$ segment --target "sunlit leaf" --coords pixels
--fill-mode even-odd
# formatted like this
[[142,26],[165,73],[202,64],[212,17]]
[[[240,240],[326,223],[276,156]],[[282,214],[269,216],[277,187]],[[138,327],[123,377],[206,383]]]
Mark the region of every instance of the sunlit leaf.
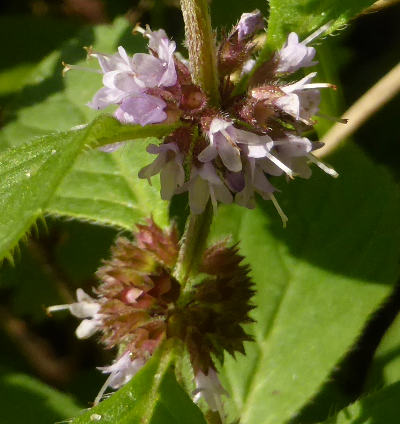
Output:
[[258,322],[252,329],[256,341],[247,345],[247,355],[235,360],[228,358],[224,367],[225,382],[232,396],[228,404],[232,415],[241,417],[241,423],[277,424],[284,423],[295,414],[314,396],[334,367],[352,346],[370,315],[390,292],[399,274],[398,264],[400,256],[400,206],[398,189],[385,171],[376,166],[353,146],[347,146],[330,159],[342,176],[336,181],[316,170],[310,181],[299,180],[283,186],[278,200],[289,217],[288,227],[283,230],[270,202],[263,202],[253,211],[230,207],[221,208],[214,225],[214,239],[233,234],[234,241],[240,241],[241,251],[250,263],[258,292],[255,298],[256,309],[253,316]]
[[39,138],[28,144],[6,151],[0,155],[0,207],[2,211],[0,219],[0,257],[4,257],[12,250],[38,217],[44,213],[47,205],[67,172],[83,149],[104,145],[115,142],[155,135],[165,134],[171,132],[171,126],[159,125],[142,127],[130,125],[124,126],[113,118],[106,116],[101,116],[86,127],[82,129],[61,133],[57,133]]

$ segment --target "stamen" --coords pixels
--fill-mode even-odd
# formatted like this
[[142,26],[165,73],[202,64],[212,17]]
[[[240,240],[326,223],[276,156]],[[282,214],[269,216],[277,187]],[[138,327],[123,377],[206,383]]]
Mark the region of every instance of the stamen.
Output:
[[309,84],[305,84],[301,86],[301,89],[307,89],[324,88],[331,88],[336,91],[337,90],[337,86],[333,84],[329,83],[311,83]]
[[57,305],[51,306],[46,308],[46,313],[50,315],[51,315],[52,312],[62,311],[63,310],[68,310],[70,309],[70,305],[66,304],[64,305]]
[[112,56],[112,55],[99,52],[95,50],[93,50],[93,46],[86,46],[82,48],[87,52],[87,56],[88,58],[92,57],[96,57],[97,58],[99,56],[107,58],[111,58]]
[[288,222],[288,218],[283,211],[280,206],[275,196],[272,193],[269,195],[271,200],[273,203],[273,204],[281,218],[282,222],[284,228],[286,228],[286,223]]
[[337,178],[339,175],[335,170],[319,160],[312,154],[310,153],[306,155],[310,160],[310,161],[314,163],[321,169],[326,173],[330,175],[335,178]]
[[322,26],[310,35],[304,40],[300,43],[305,45],[309,43],[318,37],[328,29],[332,25],[333,21],[334,20],[329,21],[329,22]]
[[239,150],[236,143],[227,132],[226,130],[222,129],[221,132],[224,136],[229,142],[233,147],[235,147]]
[[138,32],[139,33],[140,33],[144,36],[145,36],[146,30],[140,26],[140,22],[138,22],[135,26],[132,31],[132,34],[134,34]]
[[65,62],[61,62],[64,67],[63,71],[62,72],[63,76],[70,70],[76,70],[89,72],[101,74],[103,73],[99,70],[91,68],[83,67],[75,65],[67,64]]
[[322,114],[324,113],[317,112],[317,114],[316,115],[321,117],[322,118],[326,119],[330,121],[336,122],[344,124],[346,124],[348,123],[348,119],[344,118],[333,117],[333,116]]
[[266,156],[276,165],[281,169],[292,179],[294,179],[294,172],[282,162],[277,158],[273,155],[267,151],[266,152]]
[[114,376],[114,373],[111,373],[108,377],[103,385],[100,390],[94,401],[94,406],[98,405],[100,402],[104,394],[108,387],[111,380]]

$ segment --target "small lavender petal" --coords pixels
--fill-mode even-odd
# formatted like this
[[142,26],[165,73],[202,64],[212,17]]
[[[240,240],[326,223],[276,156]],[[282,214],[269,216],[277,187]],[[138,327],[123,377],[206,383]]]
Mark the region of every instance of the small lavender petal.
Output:
[[[218,118],[214,118],[210,125],[210,129],[208,134],[210,139],[210,145],[215,148],[220,156],[223,163],[230,171],[237,172],[242,169],[242,165],[240,157],[240,151],[236,144],[236,129],[231,122],[226,121]],[[207,158],[207,153],[211,155],[211,148],[210,151],[205,153]]]
[[82,339],[86,339],[92,336],[93,335],[99,330],[100,322],[96,320],[92,319],[84,319],[79,325],[75,331],[77,338]]
[[228,184],[230,189],[235,192],[239,192],[243,190],[245,185],[245,183],[244,176],[242,172],[232,173],[234,172],[227,172],[226,176],[225,176],[227,184]]
[[205,163],[205,162],[209,162],[215,159],[216,158],[218,154],[217,150],[215,146],[210,144],[210,145],[205,148],[198,156],[198,160]]
[[226,168],[233,172],[239,172],[242,168],[242,164],[240,156],[240,151],[237,146],[233,146],[221,135],[215,137],[220,140],[217,144],[217,150],[220,156],[222,161]]
[[264,21],[261,13],[259,10],[255,10],[250,13],[242,13],[241,17],[237,26],[238,30],[238,40],[240,41],[253,35],[255,32],[264,28]]
[[231,193],[227,187],[223,184],[219,185],[214,185],[213,187],[216,199],[220,202],[225,204],[229,204],[233,202],[233,197]]
[[124,72],[116,71],[112,71],[107,73],[103,75],[103,83],[105,87],[112,89],[116,89],[126,93],[139,93],[143,92],[143,88],[139,85],[137,83],[134,78],[131,74]]
[[201,166],[197,171],[201,178],[205,180],[214,185],[218,185],[223,184],[216,171],[215,170],[214,166],[210,163],[208,162]]
[[98,90],[91,101],[86,105],[93,109],[100,110],[105,108],[113,104],[117,103],[125,97],[125,93],[118,90],[111,89],[107,87],[103,87]]
[[290,93],[277,99],[275,103],[278,108],[279,108],[286,113],[292,116],[296,119],[298,120],[300,117],[300,100],[299,96],[293,93]]
[[140,170],[138,174],[139,178],[145,179],[149,179],[153,176],[159,173],[165,164],[166,163],[166,159],[165,155],[159,155],[152,163],[144,167]]
[[153,56],[143,53],[139,53],[134,55],[132,59],[132,64],[136,78],[140,80],[146,87],[150,88],[159,86],[162,78],[165,72],[165,67],[164,62],[157,58]]
[[156,31],[152,31],[146,28],[145,35],[149,40],[149,48],[158,53],[159,53],[160,45],[161,41],[167,39],[168,41],[168,39],[167,35],[163,29],[160,29]]
[[139,124],[143,126],[150,124],[163,122],[168,116],[164,110],[166,103],[157,97],[145,94],[140,95],[132,96],[124,100],[115,113],[115,117],[123,123],[132,123]]
[[197,175],[193,180],[189,187],[189,201],[190,209],[193,214],[201,214],[204,210],[208,201],[210,196],[208,183]]
[[95,316],[99,311],[100,310],[100,306],[98,303],[94,302],[81,301],[81,302],[74,303],[70,305],[70,312],[75,316],[79,318],[86,318]]
[[316,53],[315,48],[307,46],[299,41],[298,36],[295,32],[290,33],[286,42],[282,49],[277,52],[275,56],[275,60],[277,63],[276,72],[281,73],[293,73],[303,67],[309,67],[314,65],[318,62],[312,62]]
[[175,193],[177,186],[181,186],[184,182],[184,171],[182,166],[173,160],[168,161],[161,171],[160,175],[161,187],[161,198],[164,200],[170,200]]
[[217,374],[214,369],[210,368],[206,375],[202,371],[198,371],[195,377],[196,389],[195,391],[194,402],[198,402],[200,398],[204,398],[209,407],[213,411],[218,411],[220,415],[220,419],[224,422],[224,415],[222,402],[221,395],[228,396],[228,394],[221,384]]
[[110,378],[108,381],[108,385],[114,389],[118,389],[119,388],[131,380],[131,378],[145,365],[145,360],[141,358],[132,359],[129,351],[127,351],[118,359],[111,365],[106,367],[99,367],[97,368],[106,374],[110,374]]

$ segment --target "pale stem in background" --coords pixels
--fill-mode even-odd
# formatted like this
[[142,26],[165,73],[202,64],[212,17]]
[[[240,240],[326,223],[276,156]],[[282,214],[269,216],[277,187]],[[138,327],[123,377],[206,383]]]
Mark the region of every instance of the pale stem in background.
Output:
[[377,12],[388,7],[394,6],[395,5],[400,2],[400,0],[378,0],[373,4],[362,12],[362,14],[367,14]]
[[376,112],[385,104],[393,98],[396,94],[400,92],[400,63],[399,63],[362,96],[343,114],[342,118],[349,119],[347,124],[337,123],[328,131],[322,140],[325,144],[323,147],[315,152],[315,156],[321,157],[327,155],[333,151],[345,140],[351,135],[371,116]]

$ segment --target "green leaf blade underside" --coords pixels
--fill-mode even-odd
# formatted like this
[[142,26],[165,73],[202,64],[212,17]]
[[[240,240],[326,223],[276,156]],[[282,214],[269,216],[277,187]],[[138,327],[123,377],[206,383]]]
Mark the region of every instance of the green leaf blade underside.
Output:
[[325,421],[324,424],[397,424],[399,421],[399,409],[400,387],[400,382],[397,382],[375,393],[360,399],[356,402],[341,411],[335,416]]
[[268,31],[266,44],[261,53],[261,60],[267,60],[271,51],[281,48],[290,32],[296,32],[299,36],[300,40],[304,39],[314,31],[326,23],[331,22],[331,26],[327,32],[330,33],[342,28],[353,18],[369,6],[374,3],[374,0],[348,0],[344,1],[328,0],[269,0],[270,10],[270,14],[268,22]]
[[171,131],[171,126],[142,127],[130,125],[124,126],[111,117],[105,115],[98,118],[86,127],[82,129],[61,133],[57,133],[36,139],[29,144],[5,151],[0,157],[0,208],[2,212],[0,219],[0,258],[4,257],[16,246],[18,242],[41,215],[46,211],[46,207],[65,175],[72,166],[78,156],[85,148],[102,146],[117,141],[128,140],[145,137],[151,134],[152,128],[159,136],[162,132],[167,133]]
[[157,352],[129,383],[119,390],[109,398],[103,401],[97,406],[87,411],[73,420],[72,424],[93,424],[92,415],[97,414],[101,416],[101,424],[181,424],[185,423],[198,424],[206,424],[200,409],[194,404],[186,393],[178,384],[173,373],[173,353],[165,349]]
[[[347,145],[331,158],[341,176],[336,181],[316,170],[310,181],[297,180],[283,187],[278,200],[289,217],[288,229],[283,229],[270,202],[261,202],[256,210],[249,211],[236,207],[221,207],[214,224],[213,239],[217,240],[232,234],[234,241],[240,241],[241,252],[250,263],[257,290],[254,303],[258,306],[252,315],[258,323],[251,328],[256,341],[246,345],[247,355],[238,357],[236,361],[228,357],[222,370],[224,381],[232,396],[227,402],[230,416],[241,416],[241,424],[284,424],[303,407],[317,392],[333,368],[351,347],[362,330],[368,318],[390,292],[398,276],[400,224],[400,205],[398,189],[386,172],[375,165],[352,145]],[[386,255],[377,255],[378,251],[385,251]]]
[[24,374],[12,372],[5,372],[0,374],[0,394],[1,398],[0,419],[0,423],[24,424],[30,422],[34,422],[46,424],[64,420],[78,413],[80,409],[74,401],[66,395],[59,392],[36,379]]

